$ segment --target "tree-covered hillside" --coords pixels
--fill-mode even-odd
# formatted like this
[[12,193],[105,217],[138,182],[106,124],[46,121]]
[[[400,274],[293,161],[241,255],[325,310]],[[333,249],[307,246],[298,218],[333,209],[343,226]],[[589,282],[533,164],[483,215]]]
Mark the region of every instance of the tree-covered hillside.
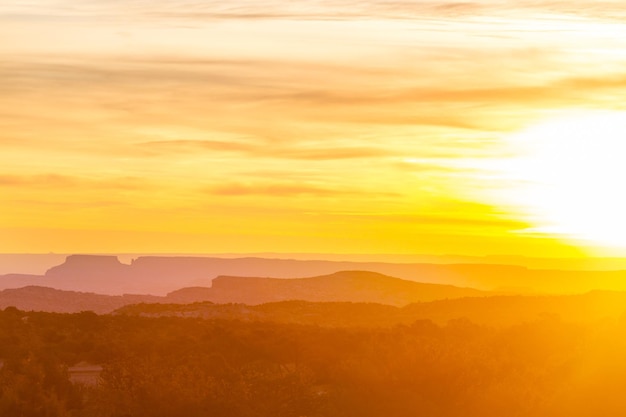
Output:
[[[534,321],[494,329],[459,318],[440,326],[426,319],[388,328],[327,328],[305,325],[173,317],[143,317],[123,315],[28,313],[10,307],[0,312],[0,416],[96,416],[111,417],[204,416],[245,417],[348,416],[477,416],[496,415],[519,416],[589,416],[622,414],[626,406],[620,393],[626,380],[624,323],[608,320],[594,326],[570,323],[550,316]],[[97,386],[72,384],[68,369],[79,361],[101,365],[103,369]]]

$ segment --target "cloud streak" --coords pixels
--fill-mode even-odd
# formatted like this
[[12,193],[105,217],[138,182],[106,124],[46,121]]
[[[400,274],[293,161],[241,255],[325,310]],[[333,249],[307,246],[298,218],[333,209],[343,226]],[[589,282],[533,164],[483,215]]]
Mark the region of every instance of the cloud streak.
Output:
[[546,12],[578,16],[588,16],[612,18],[625,12],[623,2],[611,0],[589,1],[581,0],[559,1],[545,1],[523,0],[515,2],[479,0],[473,1],[422,1],[418,2],[373,0],[356,2],[352,0],[328,0],[318,1],[306,0],[295,3],[288,3],[272,0],[259,1],[237,0],[227,3],[215,1],[163,0],[152,2],[146,2],[138,0],[116,1],[99,0],[68,4],[59,7],[43,2],[19,2],[15,0],[3,3],[0,9],[0,16],[9,17],[13,19],[30,17],[83,18],[107,18],[130,16],[134,18],[142,17],[158,21],[176,19],[196,20],[219,19],[248,19],[252,20],[265,19],[288,19],[292,20],[321,19],[335,20],[376,18],[397,19],[412,19],[428,17],[463,18],[478,15],[509,14],[513,12]]
[[143,149],[147,148],[158,154],[176,152],[182,152],[186,153],[202,151],[213,152],[234,152],[243,153],[248,156],[269,158],[303,160],[317,161],[351,159],[370,158],[377,158],[392,155],[390,151],[384,148],[364,147],[330,147],[326,148],[322,146],[294,147],[248,142],[201,140],[172,140],[164,141],[143,142],[136,145]]
[[126,190],[130,191],[135,190],[144,190],[150,187],[145,180],[134,177],[122,177],[107,179],[97,179],[55,174],[27,175],[0,175],[0,187],[29,187],[43,189],[70,189],[74,188],[93,189],[107,189]]
[[528,227],[528,223],[516,220],[504,218],[499,218],[495,216],[487,218],[474,218],[457,214],[448,215],[444,214],[419,215],[401,214],[383,214],[373,215],[370,213],[333,213],[338,217],[357,217],[363,221],[408,224],[427,226],[437,226],[443,225],[451,227],[457,227],[461,226],[475,228],[483,228],[513,230],[518,229],[520,230]]
[[210,194],[218,196],[259,196],[282,197],[303,196],[301,195],[320,197],[335,197],[355,195],[360,193],[353,191],[345,191],[310,185],[298,184],[255,184],[232,183],[206,189]]

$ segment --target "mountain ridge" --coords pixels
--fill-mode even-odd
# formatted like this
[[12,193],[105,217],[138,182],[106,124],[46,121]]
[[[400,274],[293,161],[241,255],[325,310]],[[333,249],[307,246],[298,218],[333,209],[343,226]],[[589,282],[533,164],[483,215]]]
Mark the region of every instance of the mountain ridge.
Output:
[[577,293],[595,290],[626,290],[626,270],[602,271],[542,270],[513,265],[479,264],[401,264],[374,262],[349,262],[258,258],[168,257],[141,257],[132,260],[129,264],[121,263],[116,256],[86,255],[69,255],[63,263],[51,268],[43,275],[14,274],[0,275],[0,289],[18,288],[30,285],[42,286],[66,290],[115,295],[134,293],[164,296],[170,292],[185,287],[210,287],[214,278],[221,276],[292,278],[302,278],[327,275],[340,271],[353,270],[369,271],[415,282],[448,285],[491,291],[501,288],[516,289],[509,292],[528,293]]
[[365,271],[347,271],[324,276],[288,279],[220,276],[213,281],[213,287],[185,287],[169,293],[165,296],[158,296],[142,294],[107,295],[90,292],[67,291],[38,286],[28,286],[17,289],[6,289],[0,292],[0,307],[12,306],[29,309],[42,309],[46,311],[69,312],[85,309],[97,312],[109,312],[124,305],[134,303],[179,303],[208,302],[224,304],[233,303],[256,305],[270,302],[291,300],[349,302],[374,302],[391,305],[405,305],[412,302],[471,296],[480,296],[490,294],[474,289],[444,285],[419,283]]

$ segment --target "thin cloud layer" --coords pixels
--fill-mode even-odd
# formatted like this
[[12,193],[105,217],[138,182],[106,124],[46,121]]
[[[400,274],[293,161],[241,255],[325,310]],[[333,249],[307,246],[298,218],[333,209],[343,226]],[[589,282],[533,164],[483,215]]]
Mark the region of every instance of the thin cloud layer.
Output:
[[104,179],[87,178],[54,174],[30,175],[0,175],[0,187],[11,187],[49,189],[64,189],[73,188],[86,190],[91,189],[143,190],[153,187],[141,179],[132,177]]
[[407,19],[426,17],[465,18],[469,16],[519,13],[524,11],[562,14],[567,15],[614,18],[624,13],[624,3],[616,0],[590,2],[585,0],[563,1],[550,1],[524,0],[513,3],[502,0],[489,0],[460,2],[455,0],[439,1],[392,1],[374,0],[366,1],[308,0],[291,3],[268,0],[263,1],[239,0],[233,2],[211,1],[164,0],[149,2],[139,0],[117,1],[85,1],[62,5],[58,2],[41,0],[30,2],[5,2],[0,10],[4,18],[18,19],[61,19],[98,17],[102,19],[124,16],[151,18],[155,20],[162,19],[183,18],[196,20],[219,19],[326,19],[335,20],[364,18]]
[[262,145],[252,142],[197,140],[172,140],[168,141],[145,142],[136,145],[143,148],[147,148],[158,154],[179,152],[190,153],[202,151],[215,152],[233,152],[242,153],[250,157],[259,157],[302,160],[333,160],[382,157],[392,154],[387,149],[370,147],[342,147],[324,148],[323,146],[293,147],[279,145],[275,146]]
[[257,185],[233,183],[219,186],[208,190],[211,194],[222,196],[247,196],[254,195],[277,196],[279,197],[305,195],[320,196],[345,196],[354,195],[355,191],[343,191],[320,187],[300,184],[255,184]]

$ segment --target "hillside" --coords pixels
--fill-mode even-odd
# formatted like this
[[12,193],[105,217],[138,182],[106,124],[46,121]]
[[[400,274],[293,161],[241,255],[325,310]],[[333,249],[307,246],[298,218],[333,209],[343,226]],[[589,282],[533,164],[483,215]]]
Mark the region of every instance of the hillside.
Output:
[[108,313],[128,304],[143,303],[154,303],[162,301],[161,297],[146,295],[129,295],[115,296],[59,290],[45,287],[29,286],[24,288],[14,289],[7,289],[0,292],[0,308],[5,308],[11,306],[26,311],[40,311],[64,313],[72,313],[84,311],[92,311],[96,313]]
[[275,301],[296,300],[315,301],[373,302],[394,305],[405,305],[413,302],[439,299],[486,295],[487,293],[473,289],[442,285],[417,283],[375,273],[356,271],[345,271],[325,276],[288,279],[230,277],[219,277],[214,280],[212,287],[189,287],[174,291],[165,296],[139,295],[125,295],[117,296],[71,291],[60,290],[37,286],[29,286],[18,289],[7,289],[0,292],[0,307],[14,306],[24,310],[32,310],[56,312],[75,312],[90,310],[100,313],[107,313],[125,305],[137,303],[169,303],[186,304],[196,302],[259,304]]
[[232,302],[248,304],[257,304],[287,300],[303,300],[319,302],[337,301],[368,302],[402,306],[413,302],[452,298],[486,295],[486,293],[475,289],[435,284],[421,283],[395,278],[374,272],[362,271],[343,271],[332,274],[309,278],[290,279],[235,277],[220,276],[214,279],[211,288],[210,301],[219,303]]
[[504,296],[472,297],[416,303],[401,307],[371,303],[291,301],[272,302],[260,305],[197,303],[184,305],[174,304],[146,304],[128,305],[117,310],[116,314],[157,317],[161,316],[194,317],[209,319],[233,319],[245,321],[265,321],[335,327],[387,327],[401,324],[408,325],[421,321],[430,321],[442,325],[455,320],[464,320],[477,324],[496,327],[503,327],[542,320],[554,320],[575,323],[596,325],[601,322],[626,322],[626,292],[595,292],[566,296]]
[[[388,326],[413,323],[417,320],[429,320],[441,324],[457,319],[467,319],[475,323],[493,326],[504,326],[532,321],[543,318],[560,318],[569,322],[592,323],[608,319],[613,321],[626,319],[626,292],[614,292],[596,291],[584,294],[563,296],[511,296],[483,294],[477,297],[470,297],[439,299],[402,305],[392,292],[382,293],[378,301],[371,301],[375,293],[369,289],[360,295],[357,291],[351,296],[352,300],[342,299],[338,296],[330,300],[330,293],[322,289],[308,298],[295,299],[285,298],[271,302],[262,301],[267,298],[264,292],[254,293],[260,288],[271,289],[276,282],[297,284],[304,281],[298,292],[332,279],[328,277],[318,277],[296,280],[278,280],[255,278],[222,277],[219,281],[224,287],[212,295],[212,288],[185,288],[163,297],[146,295],[131,295],[115,296],[58,290],[39,287],[29,287],[0,291],[0,309],[11,306],[26,310],[68,313],[86,311],[147,316],[175,316],[282,322],[336,327],[355,326]],[[361,281],[355,278],[346,279],[362,284],[374,279],[394,282],[392,277],[367,276]],[[472,291],[471,289],[449,288],[434,288],[431,293],[424,292],[423,297],[432,297],[436,291]],[[417,288],[431,285],[408,282]],[[236,287],[241,289],[239,295],[232,292]],[[338,287],[347,285],[339,278]],[[349,288],[355,288],[359,285],[352,282]],[[344,273],[349,277],[353,272]],[[249,286],[244,289],[242,282]],[[400,287],[406,284],[396,283]]]
[[519,274],[524,268],[512,266],[484,265],[463,265],[397,264],[296,260],[253,258],[242,258],[236,259],[197,257],[141,257],[134,260],[129,264],[123,264],[114,256],[72,255],[67,257],[64,263],[49,269],[44,275],[11,274],[0,276],[0,289],[17,288],[33,285],[65,290],[117,295],[132,293],[163,295],[184,287],[210,287],[213,279],[219,276],[291,278],[301,278],[327,275],[346,270],[369,271],[417,282],[472,287],[469,283],[473,277],[497,275],[508,276]]
[[414,282],[449,285],[520,294],[547,293],[556,294],[566,292],[572,294],[595,290],[625,290],[626,271],[590,271],[529,269],[521,266],[486,264],[426,264],[326,261],[258,258],[167,257],[147,256],[138,258],[127,264],[121,263],[116,256],[72,255],[66,258],[65,262],[50,269],[43,275],[12,274],[0,275],[0,289],[17,288],[28,286],[42,286],[64,290],[116,295],[129,293],[159,295],[164,296],[168,293],[186,287],[211,287],[212,280],[219,276],[293,278],[301,278],[330,275],[340,271],[356,270],[373,272]]

